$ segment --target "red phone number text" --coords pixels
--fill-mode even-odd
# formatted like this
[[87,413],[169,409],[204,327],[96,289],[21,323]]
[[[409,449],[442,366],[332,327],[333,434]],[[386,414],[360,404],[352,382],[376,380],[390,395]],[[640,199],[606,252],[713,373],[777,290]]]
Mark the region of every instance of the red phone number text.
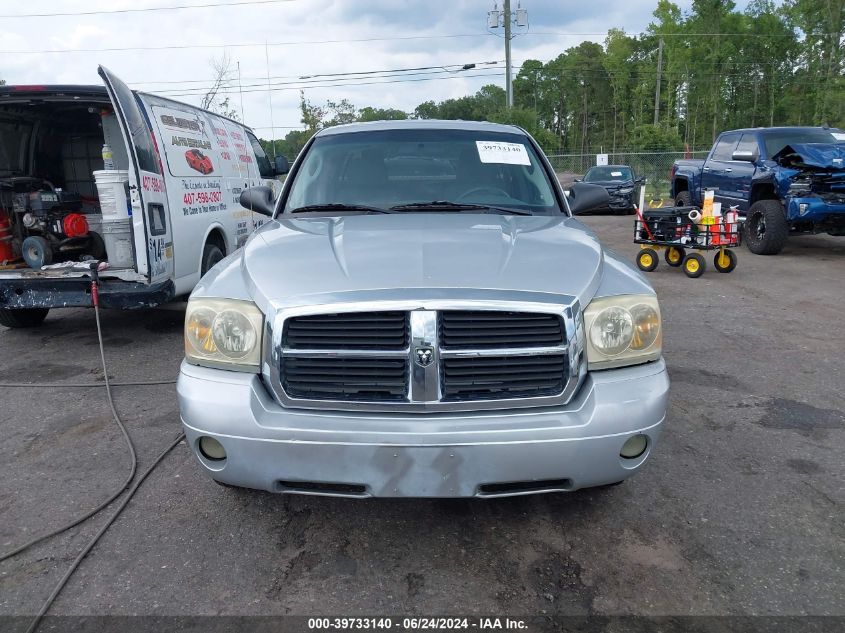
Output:
[[188,205],[195,204],[207,204],[220,202],[222,198],[222,192],[218,190],[219,191],[212,191],[190,192],[184,194],[183,203]]

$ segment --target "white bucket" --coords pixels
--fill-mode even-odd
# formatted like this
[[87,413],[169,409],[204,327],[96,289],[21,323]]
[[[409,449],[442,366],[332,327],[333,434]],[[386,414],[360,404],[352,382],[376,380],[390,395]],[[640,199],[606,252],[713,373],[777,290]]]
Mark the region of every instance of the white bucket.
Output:
[[102,224],[102,234],[106,247],[107,259],[111,268],[134,268],[134,263],[132,249],[132,240],[131,221],[128,217],[119,219],[104,217]]
[[100,202],[101,211],[104,217],[128,218],[130,214],[129,209],[128,185],[129,179],[127,170],[99,170],[93,172]]

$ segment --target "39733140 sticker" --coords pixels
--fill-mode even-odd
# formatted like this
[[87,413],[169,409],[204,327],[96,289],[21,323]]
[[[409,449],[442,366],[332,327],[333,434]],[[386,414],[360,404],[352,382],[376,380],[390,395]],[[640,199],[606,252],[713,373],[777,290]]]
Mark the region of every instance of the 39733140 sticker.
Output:
[[531,164],[527,150],[524,144],[495,141],[476,141],[480,161],[484,163],[522,165],[528,166]]

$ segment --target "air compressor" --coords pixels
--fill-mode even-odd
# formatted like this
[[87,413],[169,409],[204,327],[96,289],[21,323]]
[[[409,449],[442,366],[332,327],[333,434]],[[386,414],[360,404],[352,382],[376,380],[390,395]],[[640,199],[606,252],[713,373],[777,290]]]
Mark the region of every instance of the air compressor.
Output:
[[[54,188],[49,182],[26,178],[10,184],[11,192],[7,191],[0,203],[0,240],[4,233],[11,233],[11,245],[0,246],[0,259],[10,260],[22,257],[29,267],[37,269],[59,260],[77,260],[86,255],[96,259],[103,259],[106,253],[105,244],[101,235],[92,229],[90,218],[98,219],[102,216],[83,213],[83,204],[79,195]],[[10,201],[11,210],[6,205]],[[4,224],[4,215],[8,224]]]

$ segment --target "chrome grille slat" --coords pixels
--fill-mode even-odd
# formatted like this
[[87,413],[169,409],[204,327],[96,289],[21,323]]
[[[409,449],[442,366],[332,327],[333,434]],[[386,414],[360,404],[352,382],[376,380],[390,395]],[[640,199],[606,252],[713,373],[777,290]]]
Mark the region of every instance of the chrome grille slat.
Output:
[[568,350],[567,346],[556,346],[552,347],[538,347],[526,348],[520,347],[493,349],[488,348],[455,350],[440,348],[440,358],[455,358],[472,357],[495,356],[531,356],[550,355],[564,353]]

